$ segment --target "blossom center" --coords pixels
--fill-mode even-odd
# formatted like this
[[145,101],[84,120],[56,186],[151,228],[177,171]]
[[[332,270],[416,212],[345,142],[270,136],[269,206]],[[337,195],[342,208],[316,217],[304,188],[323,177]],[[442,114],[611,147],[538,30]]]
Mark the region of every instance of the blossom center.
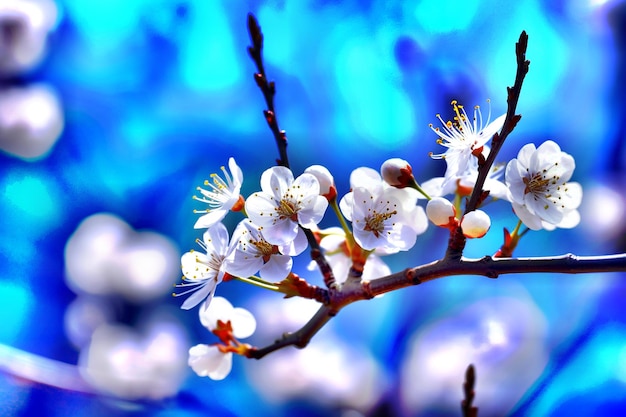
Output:
[[292,201],[291,201],[284,198],[280,200],[278,207],[275,208],[280,218],[288,218],[294,221],[297,221],[297,213],[298,209],[296,204]]
[[375,211],[370,215],[365,218],[365,225],[364,230],[371,232],[378,238],[384,230],[385,222],[394,215],[398,213],[395,209],[394,211],[388,211],[384,213],[379,213]]
[[[560,176],[556,175],[549,176],[550,169],[544,169],[540,172],[535,173],[523,178],[525,186],[524,194],[531,193],[535,195],[543,193],[549,192],[550,185],[556,185],[560,178]],[[555,163],[554,165],[555,167],[559,164]]]
[[260,253],[260,254],[265,264],[269,261],[271,256],[279,253],[278,246],[271,244],[264,240],[254,241],[256,240],[250,240],[250,243],[256,247]]

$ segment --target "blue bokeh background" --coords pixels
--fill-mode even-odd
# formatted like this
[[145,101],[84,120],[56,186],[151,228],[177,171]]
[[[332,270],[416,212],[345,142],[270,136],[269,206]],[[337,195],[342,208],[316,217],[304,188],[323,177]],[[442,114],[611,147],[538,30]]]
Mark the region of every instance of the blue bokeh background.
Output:
[[[517,110],[524,116],[500,154],[504,159],[514,157],[522,144],[553,139],[577,159],[576,180],[597,199],[610,190],[623,197],[626,165],[624,93],[626,4],[618,0],[500,1],[417,0],[413,1],[350,1],[58,0],[59,18],[49,37],[47,55],[35,69],[3,81],[19,85],[44,81],[57,91],[65,113],[65,129],[48,155],[31,161],[0,152],[0,289],[0,343],[48,358],[76,365],[79,354],[66,337],[63,324],[66,308],[77,295],[65,284],[64,245],[83,219],[98,212],[114,213],[137,230],[149,229],[169,237],[182,252],[192,249],[196,238],[193,189],[234,155],[245,174],[244,196],[256,190],[261,172],[275,162],[276,148],[262,116],[263,101],[252,78],[254,68],[247,55],[246,13],[254,12],[263,28],[268,76],[277,84],[276,104],[280,125],[287,132],[292,170],[298,174],[311,164],[323,164],[332,171],[341,194],[349,189],[349,173],[358,166],[378,167],[387,157],[407,158],[420,182],[443,173],[444,163],[429,159],[428,151],[441,152],[428,126],[438,113],[450,118],[450,100],[486,107],[488,97],[494,116],[506,110],[506,87],[512,84],[515,72],[514,45],[523,29],[529,34],[528,58],[532,61]],[[473,277],[448,278],[346,308],[327,330],[348,349],[367,351],[384,375],[376,403],[359,412],[368,415],[418,415],[403,395],[412,343],[434,326],[449,317],[466,318],[445,326],[445,332],[463,332],[475,325],[472,307],[495,299],[524,298],[538,313],[543,331],[533,332],[534,324],[509,322],[518,336],[509,349],[536,342],[544,348],[537,378],[518,387],[524,395],[511,394],[511,405],[498,410],[499,396],[478,390],[477,404],[495,414],[530,415],[616,415],[626,411],[626,332],[624,273],[579,276],[539,274],[502,277],[496,281]],[[46,415],[50,416],[139,415],[171,416],[352,415],[348,405],[301,397],[270,401],[250,379],[259,363],[236,359],[232,375],[218,383],[190,373],[176,397],[162,401],[131,403],[63,390],[4,375],[0,376],[0,415]],[[531,233],[522,239],[517,256],[563,254],[596,255],[626,251],[624,215],[609,226],[613,234],[598,233],[597,219],[606,215],[586,200],[581,209],[583,219],[578,229]],[[430,228],[410,253],[388,259],[393,271],[439,258],[445,250],[446,232]],[[502,227],[514,228],[515,220],[508,206],[493,204],[493,230],[484,240],[468,242],[468,257],[493,253],[500,243]],[[235,282],[217,291],[239,305],[253,307],[261,297],[280,304],[281,298]],[[146,307],[121,303],[117,311],[119,321],[136,324],[139,309],[163,303],[175,310],[180,301],[165,294]],[[194,313],[176,311],[194,343],[211,343]],[[520,362],[512,355],[499,369],[514,382]],[[449,411],[428,407],[420,415],[448,415]],[[487,314],[506,316],[506,301]],[[253,343],[268,343],[275,336],[259,336]],[[307,259],[295,263],[305,277]],[[267,374],[264,384],[281,384]],[[461,398],[460,384],[451,395]],[[458,370],[461,379],[467,361]]]

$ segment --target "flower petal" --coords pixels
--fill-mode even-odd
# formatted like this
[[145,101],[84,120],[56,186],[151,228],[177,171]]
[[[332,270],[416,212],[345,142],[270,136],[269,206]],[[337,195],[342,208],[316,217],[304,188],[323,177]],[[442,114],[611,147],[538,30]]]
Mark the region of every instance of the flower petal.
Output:
[[233,334],[236,338],[241,339],[249,337],[255,332],[257,323],[255,318],[252,313],[245,309],[241,308],[234,308],[231,314],[230,320],[233,328]]

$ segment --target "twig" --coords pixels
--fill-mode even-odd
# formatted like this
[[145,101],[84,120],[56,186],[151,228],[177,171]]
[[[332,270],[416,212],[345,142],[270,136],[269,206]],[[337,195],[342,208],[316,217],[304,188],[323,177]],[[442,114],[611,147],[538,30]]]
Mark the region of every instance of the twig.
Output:
[[[274,98],[276,90],[274,81],[268,82],[265,70],[262,54],[264,39],[260,26],[255,16],[250,12],[247,17],[247,25],[251,43],[247,50],[257,69],[254,78],[265,100],[267,107],[264,114],[267,123],[274,136],[279,154],[279,159],[276,160],[277,164],[290,168],[289,164],[287,150],[287,140],[286,131],[280,130],[274,104]],[[309,244],[311,248],[311,257],[317,264],[324,277],[324,281],[328,288],[333,288],[335,280],[331,268],[323,254],[318,242],[311,230],[303,228]]]
[[285,131],[280,129],[278,122],[274,105],[275,85],[274,81],[268,82],[264,66],[262,55],[264,37],[256,17],[250,12],[247,17],[247,25],[252,45],[247,48],[248,52],[258,71],[254,75],[255,80],[264,97],[267,108],[263,113],[267,123],[274,136],[279,153],[279,159],[276,161],[278,165],[289,167],[287,151],[287,139]]
[[463,413],[463,417],[478,417],[478,408],[473,406],[472,405],[475,395],[474,389],[476,376],[474,366],[470,364],[467,369],[465,375],[465,381],[463,384],[464,398],[461,402],[461,408]]
[[280,339],[275,341],[274,343],[263,348],[253,348],[249,350],[247,355],[249,358],[260,359],[268,354],[285,347],[292,345],[301,348],[306,347],[312,338],[336,313],[334,310],[327,306],[322,306],[310,320],[299,330],[293,333],[287,333]]

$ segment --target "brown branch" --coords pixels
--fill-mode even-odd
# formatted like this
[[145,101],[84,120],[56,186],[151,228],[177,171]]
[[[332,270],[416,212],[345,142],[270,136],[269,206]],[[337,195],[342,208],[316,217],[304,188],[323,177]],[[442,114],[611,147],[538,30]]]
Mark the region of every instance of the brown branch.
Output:
[[[287,150],[287,139],[286,132],[279,128],[274,102],[274,98],[276,90],[274,81],[268,83],[262,54],[264,39],[260,26],[255,16],[250,12],[247,17],[247,26],[252,46],[247,47],[249,55],[255,64],[257,69],[254,78],[266,102],[267,108],[264,112],[265,119],[275,139],[279,154],[279,159],[276,160],[277,164],[290,168],[289,164]],[[311,248],[311,259],[315,261],[322,272],[325,283],[329,289],[334,286],[335,280],[331,268],[323,254],[319,245],[312,231],[307,229],[303,228],[308,242]]]
[[506,274],[525,273],[556,273],[579,274],[597,272],[626,272],[626,254],[599,256],[578,256],[570,254],[553,257],[495,258],[488,256],[479,259],[457,258],[446,258],[412,268],[370,281],[347,281],[338,291],[329,291],[329,303],[321,307],[315,315],[299,330],[293,333],[285,334],[282,338],[263,348],[252,348],[247,357],[258,359],[270,353],[291,345],[301,348],[305,347],[317,332],[344,307],[354,302],[373,298],[375,296],[448,276],[475,275],[494,279]]
[[248,53],[257,68],[257,72],[254,75],[255,82],[261,91],[266,103],[267,109],[263,112],[266,121],[270,129],[274,136],[279,153],[279,159],[276,161],[278,165],[289,167],[287,151],[287,139],[285,131],[280,129],[277,118],[274,103],[274,97],[276,92],[275,85],[273,81],[268,82],[265,70],[262,53],[264,37],[259,24],[255,16],[250,12],[247,17],[247,25],[252,45],[248,47]]
[[[516,45],[516,52],[517,68],[515,80],[512,87],[507,87],[507,99],[508,107],[504,122],[501,131],[493,136],[491,143],[491,149],[488,156],[484,162],[479,165],[478,176],[471,195],[465,207],[465,215],[479,207],[483,193],[483,186],[491,168],[505,140],[514,129],[521,118],[521,115],[516,114],[516,110],[523,82],[525,77],[528,72],[530,63],[526,58],[526,54],[528,39],[528,35],[523,30]],[[465,238],[460,227],[452,233],[455,235],[451,237],[450,242],[454,242],[456,245],[449,245],[446,254],[446,258],[461,258],[465,243]]]
[[464,400],[461,401],[461,408],[463,413],[463,417],[478,417],[478,408],[472,405],[475,395],[475,391],[474,391],[476,376],[474,366],[470,364],[467,369],[465,375],[465,381],[463,385],[464,396]]
[[305,348],[312,338],[336,313],[333,309],[327,306],[321,306],[314,316],[300,329],[293,333],[285,333],[282,338],[275,341],[274,343],[263,348],[253,348],[248,351],[247,357],[255,359],[259,359],[275,351],[291,345],[301,348]]

